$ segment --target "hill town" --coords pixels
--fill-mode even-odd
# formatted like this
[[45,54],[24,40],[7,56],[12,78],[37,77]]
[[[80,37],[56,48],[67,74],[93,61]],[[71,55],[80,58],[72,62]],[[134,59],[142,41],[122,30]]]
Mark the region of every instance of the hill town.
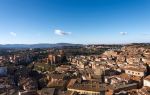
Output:
[[58,47],[48,48],[18,48],[20,49],[12,48],[1,48],[0,51],[0,95],[150,95],[150,44],[139,44],[115,45],[95,45],[67,46],[56,48]]

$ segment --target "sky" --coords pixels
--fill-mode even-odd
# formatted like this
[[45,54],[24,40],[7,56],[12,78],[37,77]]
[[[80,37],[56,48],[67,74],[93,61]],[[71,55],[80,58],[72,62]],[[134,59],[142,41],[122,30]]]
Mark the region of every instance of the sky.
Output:
[[49,43],[66,43],[87,44],[114,44],[146,42],[150,42],[150,0],[0,0],[0,44],[26,44]]

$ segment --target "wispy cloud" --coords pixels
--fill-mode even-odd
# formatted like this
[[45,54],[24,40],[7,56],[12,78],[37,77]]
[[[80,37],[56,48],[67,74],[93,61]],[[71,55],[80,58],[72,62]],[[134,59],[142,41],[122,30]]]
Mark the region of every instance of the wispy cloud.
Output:
[[16,36],[18,35],[14,32],[10,32],[10,35],[15,37]]
[[70,32],[65,32],[59,29],[55,29],[54,32],[55,34],[61,36],[70,35],[72,33]]
[[127,35],[127,32],[120,32],[120,34],[124,36],[125,35]]

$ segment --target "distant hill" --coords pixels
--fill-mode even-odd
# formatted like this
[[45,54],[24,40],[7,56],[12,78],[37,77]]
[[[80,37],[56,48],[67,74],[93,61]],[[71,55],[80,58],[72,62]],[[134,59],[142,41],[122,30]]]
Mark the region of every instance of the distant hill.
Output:
[[0,44],[0,48],[51,48],[58,47],[71,46],[83,46],[81,44],[77,44],[63,43],[49,44],[45,44],[41,43],[43,44],[6,44],[4,45]]

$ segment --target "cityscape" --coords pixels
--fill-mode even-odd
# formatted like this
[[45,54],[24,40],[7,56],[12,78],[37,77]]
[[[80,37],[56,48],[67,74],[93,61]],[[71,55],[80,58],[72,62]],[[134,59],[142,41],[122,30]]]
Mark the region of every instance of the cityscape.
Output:
[[65,45],[60,47],[46,48],[14,48],[16,49],[2,48],[0,50],[0,81],[1,85],[0,91],[1,95],[149,95],[150,87],[150,44],[142,43],[138,44],[134,43],[133,44],[119,45],[75,45],[65,46],[67,44],[60,44]]
[[150,95],[150,23],[150,0],[0,0],[0,95]]

